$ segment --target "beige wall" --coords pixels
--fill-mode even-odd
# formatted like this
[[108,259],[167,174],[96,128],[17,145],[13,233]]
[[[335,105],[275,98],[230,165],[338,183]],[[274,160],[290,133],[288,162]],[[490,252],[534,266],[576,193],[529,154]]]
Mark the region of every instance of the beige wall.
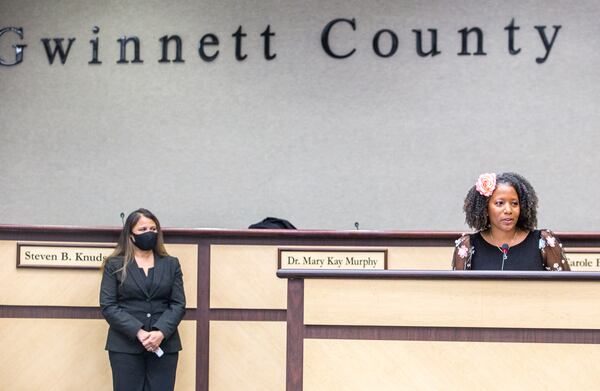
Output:
[[[99,225],[120,225],[119,213],[145,206],[156,212],[166,226],[242,228],[269,215],[286,217],[299,227],[349,229],[359,220],[362,229],[462,229],[462,199],[480,172],[513,170],[526,174],[540,194],[540,225],[557,230],[598,230],[600,215],[593,214],[599,180],[597,145],[599,58],[597,47],[599,2],[591,0],[574,3],[564,0],[490,3],[470,0],[441,1],[312,1],[213,2],[183,1],[3,0],[0,4],[1,25],[24,28],[24,63],[13,68],[0,67],[1,102],[0,119],[0,221],[4,223]],[[356,49],[355,55],[345,60],[331,59],[321,49],[320,32],[329,21],[339,17],[356,18],[357,31],[340,25],[331,32],[334,51]],[[460,28],[477,26],[484,30],[486,56],[460,56]],[[49,65],[40,38],[76,37],[66,64]],[[430,59],[416,56],[413,29],[437,28],[440,55]],[[159,37],[178,33],[183,39],[184,64],[160,64]],[[143,64],[118,65],[118,37],[135,35],[141,39]],[[395,31],[399,40],[398,52],[391,58],[378,58],[371,47],[374,34],[383,28]],[[210,64],[197,55],[198,42],[206,32],[218,35],[220,56]],[[553,25],[562,25],[546,64],[537,64],[534,59],[546,53],[535,25],[547,25],[549,38]],[[243,62],[236,61],[233,34],[241,24],[246,35],[242,51],[249,56]],[[262,33],[268,24],[276,34],[271,43],[277,58],[265,61]],[[513,18],[520,29],[516,33],[517,56],[509,55],[506,27]],[[12,34],[0,38],[0,57],[14,57],[13,44],[22,43]],[[98,37],[101,66],[88,65],[94,37]],[[133,184],[145,179],[149,185],[140,190]]]

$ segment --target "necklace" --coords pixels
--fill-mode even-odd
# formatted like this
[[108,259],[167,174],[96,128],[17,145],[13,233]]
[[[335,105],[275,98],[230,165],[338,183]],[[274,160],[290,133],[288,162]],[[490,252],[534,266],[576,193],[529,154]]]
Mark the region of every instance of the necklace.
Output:
[[[495,247],[497,247],[499,251],[503,253],[504,255],[505,251],[502,248],[502,247],[495,244],[496,242],[496,241],[492,233],[492,231],[490,227],[489,233],[491,238],[494,243]],[[508,244],[508,248],[512,247],[512,243],[513,243],[519,230],[520,229],[516,229],[512,239],[511,240]]]
[[495,237],[494,239],[491,228],[489,229],[490,236],[495,245],[502,254],[502,263],[501,270],[504,270],[504,264],[508,257],[508,251],[514,241],[515,238],[518,231],[518,228],[516,229],[512,239],[511,240],[509,244],[505,244],[508,246],[505,249],[504,244],[502,246],[498,246],[494,243],[496,243]]

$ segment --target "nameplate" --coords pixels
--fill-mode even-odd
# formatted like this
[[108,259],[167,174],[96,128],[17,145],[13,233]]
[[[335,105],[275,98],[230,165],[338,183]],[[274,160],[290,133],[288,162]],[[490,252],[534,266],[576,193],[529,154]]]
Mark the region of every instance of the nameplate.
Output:
[[17,243],[17,268],[55,268],[98,269],[100,268],[104,259],[114,251],[114,245],[84,245],[62,244],[32,243]]
[[585,271],[596,272],[600,271],[600,252],[597,251],[597,249],[573,248],[565,248],[565,254],[569,263],[571,270],[576,271]]
[[340,269],[347,270],[387,270],[387,250],[343,249],[278,249],[278,269],[309,269],[336,270]]

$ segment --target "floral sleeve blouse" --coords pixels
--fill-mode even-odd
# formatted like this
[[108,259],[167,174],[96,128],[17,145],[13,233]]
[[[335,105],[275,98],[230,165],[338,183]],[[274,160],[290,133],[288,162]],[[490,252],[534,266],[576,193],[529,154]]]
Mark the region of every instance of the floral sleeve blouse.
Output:
[[[540,231],[540,237],[538,245],[540,253],[542,265],[545,270],[554,271],[569,271],[570,269],[567,259],[563,250],[562,245],[552,231],[545,229]],[[465,234],[455,241],[455,248],[452,261],[452,270],[472,270],[472,260],[476,250],[472,243],[471,234]]]

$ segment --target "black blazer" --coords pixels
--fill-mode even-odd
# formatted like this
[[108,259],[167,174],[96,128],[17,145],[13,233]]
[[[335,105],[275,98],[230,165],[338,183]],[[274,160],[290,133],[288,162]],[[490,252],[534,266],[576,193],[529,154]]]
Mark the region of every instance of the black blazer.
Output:
[[185,298],[181,268],[177,258],[167,256],[161,257],[155,253],[154,279],[149,292],[146,288],[146,283],[144,274],[133,259],[128,263],[126,280],[121,284],[121,269],[123,265],[123,257],[110,258],[105,265],[100,290],[100,305],[103,316],[110,325],[105,350],[126,353],[141,353],[146,351],[137,338],[137,332],[142,328],[147,331],[156,330],[162,331],[165,337],[160,346],[165,353],[172,353],[181,350],[181,343],[177,328],[185,312]]

